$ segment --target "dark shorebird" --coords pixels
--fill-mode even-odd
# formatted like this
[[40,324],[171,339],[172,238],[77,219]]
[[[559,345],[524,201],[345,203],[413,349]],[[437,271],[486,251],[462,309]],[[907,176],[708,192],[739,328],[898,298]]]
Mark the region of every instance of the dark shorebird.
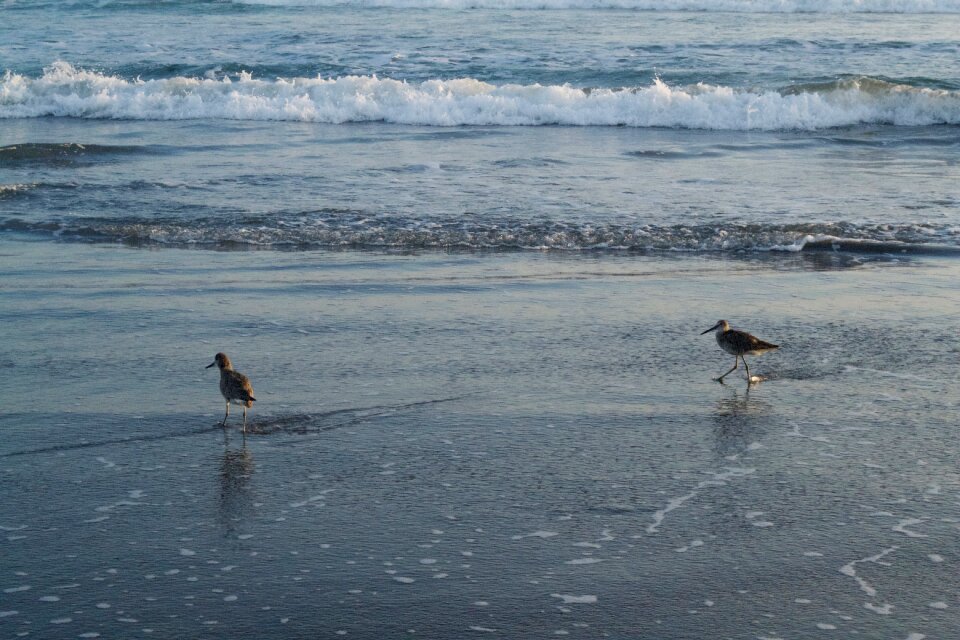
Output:
[[255,400],[253,388],[247,376],[235,371],[229,358],[226,354],[221,352],[216,354],[214,362],[205,368],[209,368],[217,365],[220,370],[220,391],[226,401],[226,412],[222,422],[225,427],[231,402],[243,406],[243,431],[245,431],[247,408],[250,408]]
[[700,334],[703,335],[711,331],[716,331],[716,340],[719,346],[726,352],[735,356],[735,363],[733,367],[715,380],[722,383],[724,377],[738,368],[739,360],[743,360],[747,373],[748,384],[752,379],[744,355],[759,355],[778,348],[779,346],[760,339],[746,332],[732,329],[726,320],[720,320],[713,326]]

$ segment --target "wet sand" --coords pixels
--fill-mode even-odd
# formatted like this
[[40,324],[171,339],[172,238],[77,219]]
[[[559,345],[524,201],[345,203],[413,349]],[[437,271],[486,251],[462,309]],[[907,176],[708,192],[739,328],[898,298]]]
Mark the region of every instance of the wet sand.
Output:
[[[0,393],[0,524],[5,552],[0,579],[0,637],[422,638],[503,637],[728,638],[951,637],[960,607],[960,481],[957,438],[957,261],[935,257],[856,264],[832,254],[762,258],[521,253],[485,254],[153,250],[7,239],[0,241],[0,367],[4,380]],[[721,318],[783,347],[749,362],[767,380],[748,389],[739,371],[722,386],[710,380],[733,364],[704,330]],[[227,431],[216,426],[223,410],[215,371],[203,369],[220,350],[252,381],[258,398],[244,443],[237,411]]]

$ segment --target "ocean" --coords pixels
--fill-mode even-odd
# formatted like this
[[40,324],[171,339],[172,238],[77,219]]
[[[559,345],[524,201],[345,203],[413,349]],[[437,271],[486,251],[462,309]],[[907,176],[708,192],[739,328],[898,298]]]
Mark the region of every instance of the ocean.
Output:
[[[671,639],[950,638],[960,624],[960,447],[957,443],[960,272],[960,0],[450,0],[290,1],[0,0],[0,476],[0,636],[50,638],[602,638]],[[705,330],[721,318],[782,346],[747,362],[763,382],[748,386],[742,369],[714,383],[732,364]],[[244,436],[234,407],[226,429],[212,359],[221,350],[252,380],[257,398]]]

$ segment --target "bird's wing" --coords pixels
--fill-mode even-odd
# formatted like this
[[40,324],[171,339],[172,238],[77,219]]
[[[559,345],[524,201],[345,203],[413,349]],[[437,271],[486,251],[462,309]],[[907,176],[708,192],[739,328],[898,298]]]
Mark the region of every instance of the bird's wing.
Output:
[[240,389],[247,396],[244,400],[256,399],[253,397],[254,393],[252,385],[248,377],[238,372],[234,372],[234,379]]
[[748,350],[769,350],[778,348],[778,345],[765,341],[747,333],[743,333],[744,336],[748,345]]
[[730,342],[734,345],[737,350],[747,353],[751,351],[776,349],[779,346],[760,339],[746,332],[737,330],[732,330],[728,332]]

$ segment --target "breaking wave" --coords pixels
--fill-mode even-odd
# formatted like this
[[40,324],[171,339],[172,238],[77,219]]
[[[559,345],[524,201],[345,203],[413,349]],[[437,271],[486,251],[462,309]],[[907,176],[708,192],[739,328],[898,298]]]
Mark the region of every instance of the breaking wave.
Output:
[[855,78],[828,83],[792,86],[779,91],[759,91],[704,84],[671,86],[658,79],[648,86],[617,89],[586,89],[565,85],[496,85],[469,78],[412,83],[369,76],[257,79],[244,72],[232,79],[178,77],[150,80],[132,80],[76,68],[65,62],[56,62],[35,79],[8,70],[0,81],[0,118],[23,118],[52,116],[101,119],[170,120],[198,119],[281,120],[326,123],[377,122],[434,126],[486,125],[519,126],[551,125],[657,127],[723,130],[814,130],[863,124],[884,124],[906,126],[960,124],[960,91],[904,85],[873,78]]
[[960,255],[960,228],[930,224],[890,225],[858,225],[846,223],[827,223],[784,225],[744,224],[708,225],[637,225],[512,219],[494,221],[418,219],[393,215],[367,215],[358,211],[327,209],[290,215],[239,218],[229,223],[211,219],[187,222],[170,220],[84,218],[32,222],[13,217],[0,220],[0,232],[16,232],[54,236],[62,239],[101,242],[120,242],[137,245],[190,246],[212,248],[248,247],[279,248],[429,249],[599,251],[749,252],[786,252],[835,251],[863,254],[921,254],[930,253]]

